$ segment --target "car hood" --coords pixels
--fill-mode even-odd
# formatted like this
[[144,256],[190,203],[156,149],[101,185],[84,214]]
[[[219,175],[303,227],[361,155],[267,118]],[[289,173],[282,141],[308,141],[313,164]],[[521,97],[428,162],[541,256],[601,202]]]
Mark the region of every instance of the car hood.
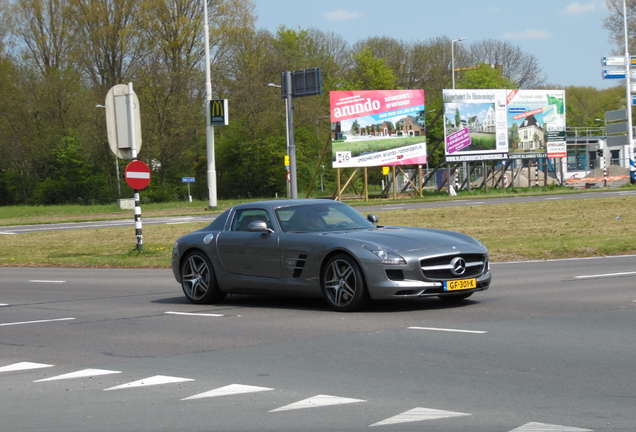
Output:
[[387,226],[369,230],[349,231],[343,231],[342,234],[355,239],[399,252],[404,251],[414,252],[420,250],[440,249],[440,252],[445,251],[459,250],[465,252],[472,252],[485,253],[486,249],[482,244],[472,237],[465,234],[449,231],[432,229],[392,226]]

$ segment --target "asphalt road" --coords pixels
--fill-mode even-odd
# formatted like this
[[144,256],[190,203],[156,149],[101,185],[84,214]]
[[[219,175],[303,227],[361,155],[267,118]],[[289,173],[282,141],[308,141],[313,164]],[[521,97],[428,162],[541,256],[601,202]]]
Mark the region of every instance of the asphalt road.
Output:
[[636,390],[636,291],[635,256],[494,264],[492,288],[454,306],[434,299],[376,303],[366,312],[347,314],[331,312],[321,300],[310,300],[232,296],[218,306],[187,304],[169,270],[143,270],[0,268],[0,431],[401,431],[455,432],[564,431],[634,431]]

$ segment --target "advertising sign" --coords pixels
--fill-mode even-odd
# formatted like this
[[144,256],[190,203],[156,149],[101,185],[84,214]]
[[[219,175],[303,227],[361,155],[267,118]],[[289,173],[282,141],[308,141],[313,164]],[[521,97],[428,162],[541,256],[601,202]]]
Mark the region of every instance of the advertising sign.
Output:
[[507,113],[509,152],[517,158],[530,158],[543,157],[558,158],[566,156],[565,90],[513,90],[508,92],[508,106]]
[[446,160],[450,162],[486,160],[507,159],[508,145],[506,122],[506,90],[486,90],[482,89],[460,90],[443,90],[445,116],[444,123]]
[[427,163],[424,90],[363,90],[359,91],[330,91],[330,102],[331,122],[336,124],[336,137],[332,141],[332,160],[334,168],[392,165],[404,165],[423,164]]

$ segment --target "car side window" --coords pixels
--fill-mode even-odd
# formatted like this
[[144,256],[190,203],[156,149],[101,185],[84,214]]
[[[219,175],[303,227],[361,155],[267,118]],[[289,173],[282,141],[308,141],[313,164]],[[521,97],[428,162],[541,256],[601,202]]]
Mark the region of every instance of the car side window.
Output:
[[244,209],[236,212],[232,221],[230,231],[247,231],[247,228],[250,223],[257,220],[264,221],[267,223],[268,228],[271,228],[271,222],[269,216],[265,210],[259,209]]

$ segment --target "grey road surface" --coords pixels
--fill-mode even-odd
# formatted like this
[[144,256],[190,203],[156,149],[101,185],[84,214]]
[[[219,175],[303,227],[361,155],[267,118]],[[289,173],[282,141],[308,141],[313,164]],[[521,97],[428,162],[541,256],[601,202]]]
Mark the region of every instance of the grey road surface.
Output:
[[492,289],[453,306],[436,299],[377,303],[365,312],[348,314],[331,312],[322,300],[232,296],[219,305],[193,305],[186,302],[168,270],[0,268],[0,431],[431,431],[507,432],[512,431],[634,431],[636,420],[636,331],[636,256],[494,264]]

